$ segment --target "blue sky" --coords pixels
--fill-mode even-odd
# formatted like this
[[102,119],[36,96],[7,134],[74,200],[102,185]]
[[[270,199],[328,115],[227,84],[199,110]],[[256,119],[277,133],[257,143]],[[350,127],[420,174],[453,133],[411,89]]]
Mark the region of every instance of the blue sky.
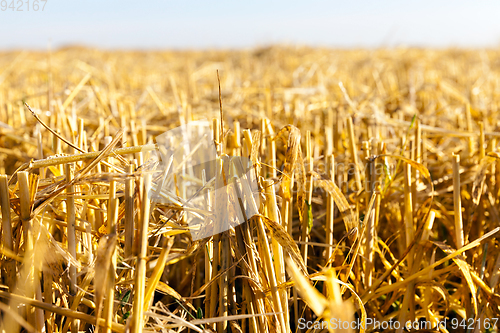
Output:
[[[23,0],[23,11],[14,11],[0,7],[0,49],[19,48],[46,49],[49,42],[55,47],[70,44],[80,44],[104,48],[229,48],[237,48],[278,43],[336,47],[424,46],[437,47],[460,46],[485,47],[500,46],[500,0],[479,0],[475,1],[425,0],[416,1],[402,0],[343,1],[331,0],[286,1],[198,0],[130,1],[64,0],[47,0],[44,11],[26,11],[27,0]],[[9,3],[13,0],[4,0],[2,4]]]

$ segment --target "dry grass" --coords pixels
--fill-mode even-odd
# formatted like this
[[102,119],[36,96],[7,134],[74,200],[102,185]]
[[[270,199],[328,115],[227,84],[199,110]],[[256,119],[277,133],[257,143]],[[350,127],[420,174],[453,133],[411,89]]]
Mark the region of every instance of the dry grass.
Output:
[[[497,145],[500,98],[500,51],[487,50],[334,50],[276,47],[245,51],[165,52],[107,52],[73,47],[50,53],[0,52],[0,200],[2,216],[0,258],[0,331],[9,332],[99,332],[183,332],[297,332],[300,317],[308,321],[375,319],[379,321],[427,321],[434,330],[438,322],[448,319],[439,331],[468,331],[452,323],[476,323],[475,332],[485,331],[485,320],[500,317],[500,250],[499,246],[500,162]],[[261,195],[260,215],[213,237],[193,241],[179,202],[150,202],[146,193],[154,186],[141,150],[155,149],[155,137],[172,128],[196,119],[215,119],[213,131],[219,152],[217,181],[225,181],[226,154],[249,157],[258,176]],[[384,330],[367,326],[366,332]]]

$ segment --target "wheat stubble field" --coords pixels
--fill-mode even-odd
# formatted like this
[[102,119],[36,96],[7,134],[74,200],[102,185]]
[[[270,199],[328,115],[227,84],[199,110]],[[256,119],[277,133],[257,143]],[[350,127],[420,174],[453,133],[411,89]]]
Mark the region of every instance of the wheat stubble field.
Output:
[[[0,52],[0,164],[1,230],[0,331],[7,332],[355,332],[405,331],[440,332],[495,332],[500,311],[500,250],[499,245],[500,155],[498,151],[500,91],[500,50],[339,50],[290,47],[270,47],[244,51],[120,52],[71,47],[50,52]],[[235,155],[248,158],[257,183],[258,214],[247,217],[246,222],[209,237],[193,240],[188,214],[183,214],[187,182],[200,183],[208,192],[215,182],[204,178],[174,176],[173,200],[151,201],[148,194],[161,180],[150,172],[153,163],[144,152],[156,149],[156,136],[200,118],[209,120],[218,152],[216,179],[244,186],[226,176]],[[217,226],[217,217],[209,209],[197,211],[211,229]]]

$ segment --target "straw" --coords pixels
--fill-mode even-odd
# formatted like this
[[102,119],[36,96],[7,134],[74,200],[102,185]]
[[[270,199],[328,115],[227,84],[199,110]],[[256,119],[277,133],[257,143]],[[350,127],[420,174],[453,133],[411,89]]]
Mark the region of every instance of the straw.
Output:
[[143,322],[144,302],[146,271],[147,250],[148,242],[148,231],[150,208],[150,202],[148,197],[151,186],[151,174],[146,174],[143,176],[142,195],[141,200],[142,204],[140,208],[139,243],[139,249],[136,267],[134,298],[133,309],[131,326],[133,331],[139,333],[143,332]]
[[[500,278],[498,248],[500,216],[500,154],[498,150],[498,94],[494,93],[500,73],[494,65],[498,50],[361,49],[345,50],[283,46],[271,46],[246,50],[118,51],[68,47],[40,53],[4,51],[0,56],[0,175],[0,203],[2,210],[0,257],[0,309],[4,331],[34,330],[51,332],[84,331],[141,331],[299,332],[299,319],[320,323],[333,318],[349,320],[368,318],[380,321],[427,320],[435,331],[438,322],[456,318],[475,319],[473,332],[485,331],[481,324],[498,312],[495,286]],[[195,153],[184,156],[186,168],[161,182],[158,170],[165,162],[155,142],[176,128],[196,120],[212,119],[216,155],[202,142],[195,142],[203,159],[193,160]],[[228,202],[211,198],[231,183]],[[149,204],[149,188],[160,189],[161,201]],[[233,156],[243,156],[242,167],[235,167]],[[201,227],[207,238],[196,239]],[[177,153],[175,146],[165,148]]]
[[[10,195],[8,187],[8,180],[7,175],[0,175],[0,202],[2,217],[2,244],[7,250],[14,251],[14,248],[12,236],[12,228],[10,210],[10,200],[9,202]],[[12,259],[8,259],[5,264],[5,274],[4,278],[6,282],[6,284],[10,291],[12,291],[15,285],[15,269],[16,271],[15,263]]]
[[[125,241],[124,250],[124,255],[126,259],[132,255],[132,250],[134,239],[134,202],[135,197],[134,178],[131,176],[125,181],[125,224],[124,229],[125,227],[124,243]],[[131,164],[127,166],[126,173],[131,174],[135,171],[135,165]]]
[[357,189],[359,191],[362,189],[361,178],[357,153],[357,147],[355,137],[353,122],[352,117],[348,117],[347,120],[347,128],[349,136],[349,145],[351,157],[354,164],[354,172]]
[[455,232],[455,242],[458,250],[464,246],[464,237],[463,230],[462,213],[461,196],[460,175],[459,171],[460,165],[460,155],[452,155],[453,175],[453,190],[454,210]]
[[[326,224],[325,228],[326,232],[326,244],[329,245],[326,250],[326,256],[325,254],[326,263],[330,261],[333,253],[334,237],[333,230],[334,232],[335,212],[335,202],[333,197],[328,193],[326,197],[327,203],[326,210]],[[326,169],[327,167],[327,176],[335,183],[335,164],[334,155],[329,155],[327,158]]]

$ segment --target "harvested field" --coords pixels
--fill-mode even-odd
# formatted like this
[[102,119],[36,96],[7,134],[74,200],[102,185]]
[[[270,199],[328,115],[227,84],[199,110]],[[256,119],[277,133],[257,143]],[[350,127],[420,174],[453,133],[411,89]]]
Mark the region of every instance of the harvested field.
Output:
[[[50,52],[0,52],[0,195],[1,199],[0,294],[0,332],[307,332],[333,331],[358,332],[402,331],[407,322],[414,331],[467,332],[496,332],[500,309],[498,289],[500,274],[500,154],[497,149],[500,132],[500,50],[429,50],[421,49],[341,50],[294,47],[272,47],[239,51],[108,51],[71,47]],[[197,133],[209,129],[199,138],[182,133],[204,120]],[[195,157],[198,152],[208,157],[206,167]],[[180,151],[180,157],[158,159]]]

